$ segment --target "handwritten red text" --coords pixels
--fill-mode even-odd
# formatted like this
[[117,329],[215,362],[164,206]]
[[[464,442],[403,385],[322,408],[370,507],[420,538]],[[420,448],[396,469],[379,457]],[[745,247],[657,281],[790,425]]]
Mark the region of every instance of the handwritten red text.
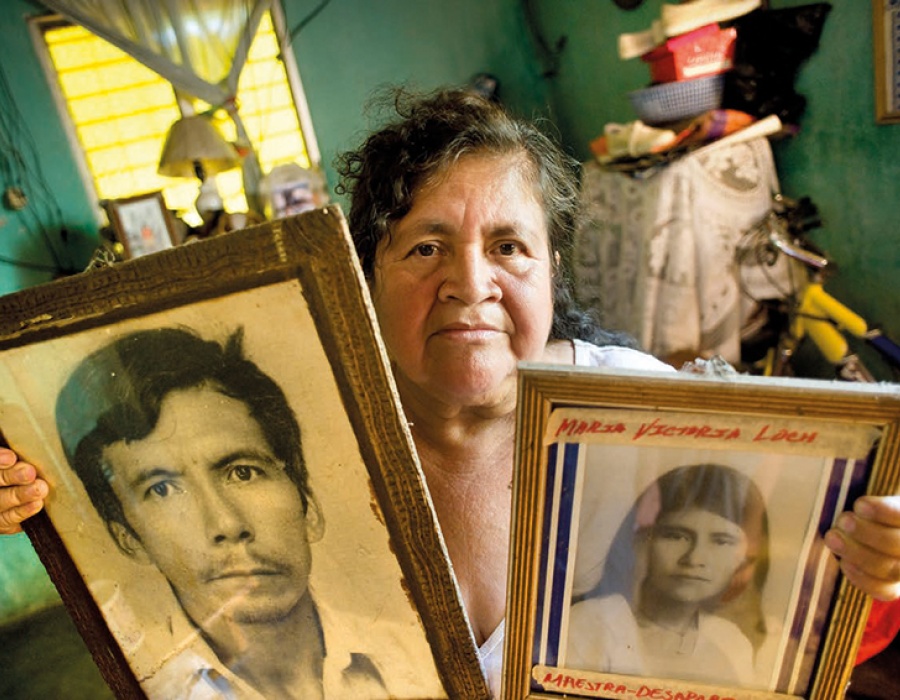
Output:
[[714,694],[707,696],[703,694],[690,691],[684,692],[676,691],[666,688],[653,688],[646,686],[640,686],[635,694],[635,697],[642,698],[648,698],[651,700],[734,700],[733,698]]
[[590,692],[606,692],[620,694],[630,693],[626,686],[602,681],[590,681],[584,678],[571,676],[566,674],[558,673],[559,674],[547,673],[542,682],[543,687],[552,686],[559,689],[575,689]]
[[547,672],[540,683],[545,689],[549,687],[559,691],[574,690],[586,693],[609,693],[619,697],[630,697],[651,700],[735,700],[731,697],[714,694],[706,695],[700,692],[677,690],[665,687],[654,687],[643,685],[632,687],[604,680],[593,680],[564,673],[552,672]]
[[766,441],[779,442],[802,443],[813,444],[818,436],[817,431],[803,431],[782,429],[775,429],[768,425],[764,425],[752,440],[757,441]]
[[658,418],[649,423],[642,423],[633,436],[634,441],[647,437],[689,437],[697,439],[705,439],[727,441],[738,439],[741,434],[739,428],[727,427],[716,427],[704,424],[700,425],[689,424],[685,425],[663,423]]
[[605,423],[601,421],[588,421],[572,419],[563,419],[556,432],[557,439],[560,435],[571,436],[583,435],[589,433],[598,434],[622,433],[626,431],[626,427],[621,423]]

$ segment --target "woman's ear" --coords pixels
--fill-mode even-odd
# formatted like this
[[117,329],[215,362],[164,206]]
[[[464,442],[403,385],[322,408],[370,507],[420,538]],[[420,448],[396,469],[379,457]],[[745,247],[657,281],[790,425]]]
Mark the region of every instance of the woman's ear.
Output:
[[307,541],[310,543],[318,542],[323,536],[325,526],[323,514],[317,500],[313,494],[309,494],[307,501],[306,514]]
[[148,564],[152,563],[140,541],[125,524],[117,521],[112,521],[108,523],[108,529],[114,540],[121,551],[133,559],[142,564]]

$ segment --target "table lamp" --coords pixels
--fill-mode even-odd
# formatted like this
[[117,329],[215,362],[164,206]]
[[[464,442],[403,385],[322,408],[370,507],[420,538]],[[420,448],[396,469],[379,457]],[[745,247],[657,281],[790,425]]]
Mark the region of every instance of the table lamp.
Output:
[[196,208],[202,218],[206,212],[222,210],[224,206],[212,175],[240,166],[240,157],[233,145],[226,141],[213,125],[208,117],[203,115],[183,116],[173,123],[169,130],[157,170],[160,175],[171,177],[197,177],[201,183],[199,195],[196,201]]

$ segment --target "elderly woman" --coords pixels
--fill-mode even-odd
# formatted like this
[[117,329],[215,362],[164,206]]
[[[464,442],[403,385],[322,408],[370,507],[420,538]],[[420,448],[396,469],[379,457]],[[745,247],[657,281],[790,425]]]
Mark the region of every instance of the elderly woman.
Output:
[[[571,245],[578,203],[576,166],[533,126],[511,118],[499,106],[463,91],[446,91],[418,100],[398,100],[399,118],[371,135],[358,150],[342,158],[343,188],[351,197],[350,223],[406,412],[470,619],[492,686],[498,687],[505,605],[516,400],[516,366],[520,360],[663,370],[668,366],[635,350],[609,344],[615,340],[574,310],[562,261]],[[862,498],[828,538],[850,579],[866,591],[884,597],[900,596],[900,498]],[[21,521],[39,510],[48,488],[31,465],[16,462],[15,454],[2,452],[0,465],[0,530],[16,532]]]

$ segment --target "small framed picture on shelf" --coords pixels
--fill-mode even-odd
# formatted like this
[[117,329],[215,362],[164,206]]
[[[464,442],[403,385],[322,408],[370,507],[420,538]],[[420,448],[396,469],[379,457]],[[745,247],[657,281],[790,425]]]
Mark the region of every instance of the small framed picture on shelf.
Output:
[[167,208],[161,192],[157,191],[128,198],[108,200],[105,206],[117,240],[124,246],[126,258],[133,258],[167,249],[173,246],[175,241],[175,229],[172,217]]
[[822,537],[859,495],[895,493],[900,482],[900,388],[893,386],[738,377],[720,378],[587,369],[563,369],[532,365],[521,369],[503,700],[574,698],[729,698],[733,700],[828,700],[843,696],[865,623],[869,600],[844,580]]
[[873,37],[875,70],[876,122],[881,123],[900,123],[900,0],[873,0]]

